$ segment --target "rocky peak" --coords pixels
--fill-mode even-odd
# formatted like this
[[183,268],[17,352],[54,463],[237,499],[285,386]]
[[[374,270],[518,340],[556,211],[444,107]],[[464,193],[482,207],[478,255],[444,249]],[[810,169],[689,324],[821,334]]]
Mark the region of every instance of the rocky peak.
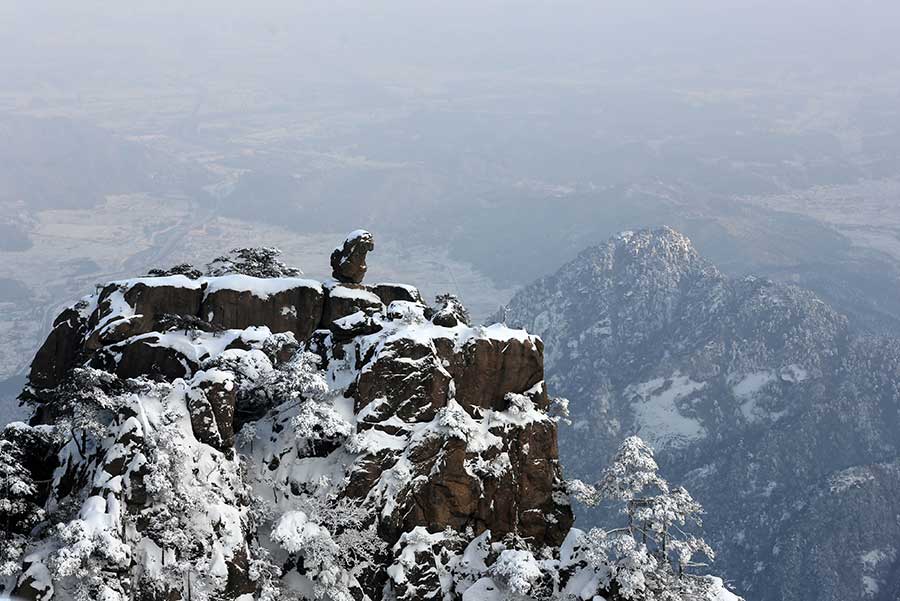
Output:
[[[719,554],[716,565],[741,593],[765,601],[793,598],[838,601],[890,597],[900,586],[895,550],[882,541],[894,536],[894,521],[875,516],[895,515],[900,508],[890,491],[895,490],[900,443],[898,405],[900,341],[852,336],[846,319],[808,290],[754,276],[727,278],[697,253],[687,238],[667,228],[624,233],[585,251],[556,272],[520,290],[502,313],[506,324],[539,334],[546,345],[547,386],[570,400],[572,426],[560,426],[560,454],[569,476],[588,476],[628,435],[637,434],[652,446],[666,476],[684,482],[708,512],[704,532]],[[860,573],[876,586],[860,587]],[[598,517],[584,515],[578,521],[589,524]]]
[[667,226],[658,228],[622,232],[600,247],[611,247],[621,261],[654,268],[660,270],[677,270],[699,263],[704,263],[704,267],[711,267],[700,256],[688,237]]
[[[526,548],[550,557],[567,536],[573,521],[557,457],[556,420],[550,416],[543,374],[543,342],[533,335],[501,325],[472,327],[459,300],[445,296],[437,310],[427,307],[415,287],[399,284],[363,284],[366,253],[374,247],[370,233],[353,232],[331,257],[336,281],[319,282],[290,275],[258,278],[258,259],[271,266],[274,254],[245,252],[215,262],[215,273],[183,266],[148,277],[110,282],[62,313],[34,360],[25,396],[36,409],[30,428],[49,428],[64,423],[86,434],[52,450],[53,479],[39,500],[64,527],[59,535],[36,531],[13,588],[26,599],[64,599],[73,587],[94,595],[109,584],[89,566],[118,575],[117,597],[157,601],[189,598],[180,584],[197,576],[220,599],[247,601],[271,590],[307,591],[326,584],[357,599],[417,599],[433,597],[447,584],[441,571],[470,544],[503,546],[503,540],[527,541]],[[293,560],[292,545],[308,535],[348,547],[342,559],[324,546],[321,551],[348,570],[339,578],[319,572],[323,567]],[[61,567],[66,541],[84,533],[104,544]],[[162,578],[165,569],[187,570],[178,578]],[[418,558],[414,565],[404,564],[411,553]],[[240,265],[236,274],[222,265]]]

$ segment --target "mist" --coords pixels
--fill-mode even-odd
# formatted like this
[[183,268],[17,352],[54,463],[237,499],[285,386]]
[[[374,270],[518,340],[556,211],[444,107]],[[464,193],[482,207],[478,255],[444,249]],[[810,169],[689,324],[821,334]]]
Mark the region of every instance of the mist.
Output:
[[[206,261],[229,246],[233,228],[264,224],[279,231],[258,230],[259,242],[370,227],[396,251],[382,263],[385,270],[424,269],[409,258],[419,253],[472,275],[471,289],[461,290],[484,317],[520,286],[617,230],[667,223],[685,230],[698,245],[734,273],[759,272],[810,284],[869,329],[896,326],[898,312],[893,285],[865,281],[865,271],[892,272],[899,253],[883,223],[845,223],[838,208],[809,209],[809,202],[787,203],[776,198],[824,187],[852,196],[862,181],[889,196],[900,165],[900,119],[896,110],[900,8],[893,2],[498,2],[461,3],[267,2],[252,8],[241,2],[166,2],[120,6],[92,2],[6,2],[0,9],[0,127],[6,138],[0,184],[4,300],[11,329],[28,328],[6,347],[29,348],[50,326],[34,307],[82,293],[94,278],[169,260]],[[204,230],[155,252],[151,224],[142,223],[144,240],[130,232],[137,214],[151,205],[161,207],[159,230],[201,216]],[[58,230],[104,205],[102,234],[83,224],[60,239]],[[5,349],[4,374],[11,375],[25,367],[20,352]],[[845,292],[849,279],[880,297],[871,302]],[[112,260],[100,246],[136,245]],[[841,274],[821,273],[820,263],[837,264]],[[60,257],[69,267],[53,272]]]

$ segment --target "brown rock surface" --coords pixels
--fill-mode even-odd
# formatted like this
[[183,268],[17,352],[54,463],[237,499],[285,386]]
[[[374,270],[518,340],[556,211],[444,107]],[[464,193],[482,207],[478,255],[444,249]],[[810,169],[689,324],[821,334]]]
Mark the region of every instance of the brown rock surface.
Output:
[[383,305],[379,297],[367,290],[364,286],[351,284],[337,284],[324,287],[325,291],[324,307],[320,327],[327,330],[334,321],[351,315],[359,311],[372,312],[381,310]]
[[489,472],[472,474],[466,467],[479,459],[476,453],[466,452],[466,443],[458,439],[434,439],[416,450],[413,456],[417,472],[430,475],[413,493],[406,510],[398,512],[404,519],[400,530],[407,531],[417,526],[425,526],[431,531],[440,531],[448,525],[460,532],[471,526],[476,535],[488,530],[498,539],[511,532],[551,545],[560,545],[574,520],[568,505],[557,505],[553,499],[554,492],[563,493],[557,454],[555,424],[545,423],[497,434],[505,437],[503,449],[492,449],[480,458],[487,462],[497,461],[503,452],[509,457],[509,468],[499,476]]
[[[243,329],[253,326],[267,326],[273,333],[292,332],[299,342],[308,340],[321,321],[325,298],[317,282],[302,281],[293,287],[262,297],[248,291],[219,288],[204,296],[207,281],[176,277],[179,284],[182,278],[185,285],[153,284],[154,278],[143,278],[132,283],[118,282],[105,286],[98,295],[96,309],[87,317],[73,307],[62,312],[55,321],[53,329],[33,360],[29,380],[31,385],[39,389],[52,388],[60,383],[60,378],[74,366],[80,357],[96,366],[118,365],[114,369],[122,378],[151,374],[169,379],[181,377],[190,371],[190,362],[172,349],[165,349],[151,345],[146,338],[134,339],[150,333],[166,331],[178,321],[200,330]],[[115,346],[122,354],[121,360],[113,362],[105,350]],[[349,310],[336,306],[335,311]],[[162,282],[173,278],[157,278]]]
[[[161,281],[175,281],[186,285],[157,285],[152,278],[144,278],[131,284],[117,283],[109,284],[103,288],[98,299],[97,308],[90,318],[88,327],[93,331],[84,345],[90,350],[95,350],[101,346],[121,342],[129,337],[153,331],[157,318],[165,314],[186,315],[198,315],[203,294],[200,285],[185,277],[161,279]],[[133,310],[134,316],[113,316],[120,308],[115,295],[121,295],[121,299]],[[107,323],[103,321],[108,319],[114,320]],[[102,323],[104,327],[98,328]]]
[[199,309],[200,316],[205,320],[226,329],[242,329],[253,326],[267,326],[273,332],[293,332],[298,341],[306,341],[319,325],[323,309],[323,294],[319,289],[306,285],[299,286],[261,298],[250,292],[227,289],[219,289],[206,295]]
[[75,364],[76,359],[81,350],[81,340],[87,328],[87,323],[77,310],[70,308],[63,311],[56,319],[52,330],[32,361],[29,377],[29,383],[33,386],[39,388],[51,388],[57,386],[63,377]]
[[[477,407],[501,410],[506,409],[505,395],[509,392],[524,393],[543,380],[543,345],[538,338],[529,338],[524,341],[514,339],[501,341],[488,338],[471,339],[461,352],[454,350],[449,340],[435,339],[435,344],[448,372],[453,376],[456,384],[456,400],[466,409]],[[542,410],[547,408],[547,395],[543,391],[535,401]]]
[[364,230],[356,230],[347,236],[342,245],[334,250],[331,256],[330,261],[333,272],[332,276],[335,280],[346,283],[361,283],[367,270],[366,261],[367,252],[374,250],[374,238],[370,233]]
[[433,354],[430,348],[406,339],[389,342],[377,360],[361,373],[356,387],[355,408],[358,412],[373,402],[379,401],[371,412],[370,421],[380,421],[389,416],[396,416],[407,422],[431,421],[440,407],[446,405],[451,377],[441,366],[440,358]]
[[[498,427],[490,432],[501,444],[477,452],[467,449],[467,442],[456,437],[432,436],[413,444],[406,455],[412,473],[425,475],[396,497],[400,505],[393,513],[388,525],[394,536],[420,525],[435,533],[449,526],[461,532],[470,526],[477,535],[489,529],[496,540],[511,532],[554,546],[562,541],[574,520],[568,503],[558,504],[555,499],[566,498],[557,453],[556,424],[547,417],[518,426]],[[499,339],[475,335],[462,345],[455,337],[460,332],[448,329],[445,338],[439,329],[429,343],[400,336],[389,337],[373,356],[358,359],[364,364],[352,393],[360,416],[359,430],[373,428],[394,436],[403,436],[422,424],[429,424],[452,398],[476,420],[490,410],[500,412],[509,410],[509,393],[524,394],[541,413],[548,405],[543,382],[543,348],[538,338],[524,336]],[[346,493],[363,498],[376,484],[381,475],[395,466],[399,458],[388,451],[364,458],[353,472]]]
[[190,413],[192,429],[197,440],[224,452],[229,453],[233,451],[234,439],[234,417],[236,402],[236,392],[232,382],[203,379],[192,388],[188,395],[188,409]]

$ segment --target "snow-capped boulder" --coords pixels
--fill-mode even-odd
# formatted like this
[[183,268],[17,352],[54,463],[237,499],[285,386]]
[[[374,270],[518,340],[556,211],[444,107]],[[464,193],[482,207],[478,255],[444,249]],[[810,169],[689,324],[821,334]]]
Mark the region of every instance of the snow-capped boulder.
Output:
[[295,277],[261,278],[239,274],[221,276],[191,278],[181,275],[139,278],[114,282],[103,287],[98,294],[87,297],[60,315],[52,332],[36,356],[30,374],[31,385],[37,388],[52,388],[67,371],[80,362],[103,368],[111,367],[122,377],[158,375],[170,380],[192,374],[204,356],[192,351],[198,346],[185,339],[187,331],[207,333],[201,348],[215,347],[222,341],[241,344],[234,336],[219,335],[230,330],[239,332],[254,327],[266,327],[272,333],[291,332],[299,342],[309,339],[322,320],[324,305],[323,287],[319,282]]
[[346,342],[358,336],[369,335],[379,331],[383,328],[372,315],[368,314],[362,310],[359,310],[354,313],[345,317],[332,321],[329,326],[329,329],[333,335],[334,340],[340,342]]
[[384,305],[389,305],[395,301],[403,301],[415,303],[423,303],[422,296],[417,288],[409,285],[393,283],[380,283],[370,287],[370,291],[379,297]]
[[[393,509],[387,523],[402,532],[421,526],[432,530],[449,526],[455,529],[472,528],[477,535],[488,528],[499,537],[515,531],[553,545],[561,542],[573,519],[568,504],[556,502],[564,493],[556,449],[556,423],[546,414],[547,402],[543,387],[542,348],[539,340],[522,331],[501,327],[473,328],[461,324],[453,328],[436,327],[426,322],[412,322],[402,319],[382,321],[383,329],[376,334],[356,339],[340,351],[342,357],[363,359],[356,378],[351,384],[362,442],[387,436],[393,443],[361,458],[365,468],[351,477],[350,487],[360,495],[382,494]],[[431,474],[427,480],[408,479],[403,474]]]
[[122,378],[148,377],[169,380],[189,376],[198,368],[198,363],[191,357],[185,355],[177,347],[167,344],[168,339],[165,335],[150,332],[107,347],[101,347],[93,355],[89,364],[93,367],[113,372]]
[[[198,315],[203,297],[202,283],[195,280],[179,275],[159,278],[141,278],[108,284],[102,289],[97,300],[97,309],[92,313],[89,322],[92,332],[84,344],[90,349],[119,342],[131,336],[143,334],[154,330],[155,319],[166,314]],[[131,310],[124,310],[126,306]]]
[[360,311],[370,313],[382,310],[385,306],[380,298],[361,284],[345,284],[334,282],[324,284],[325,298],[320,327],[324,329],[330,328],[332,323]]
[[200,311],[200,317],[211,323],[226,329],[243,329],[253,326],[266,326],[273,332],[292,332],[298,340],[306,340],[317,327],[322,313],[324,299],[321,283],[301,278],[257,278],[241,274],[207,279]]
[[366,254],[374,249],[374,237],[366,230],[355,230],[349,234],[341,245],[335,248],[331,255],[330,261],[333,272],[332,277],[339,282],[360,284],[363,280],[367,270],[366,259]]

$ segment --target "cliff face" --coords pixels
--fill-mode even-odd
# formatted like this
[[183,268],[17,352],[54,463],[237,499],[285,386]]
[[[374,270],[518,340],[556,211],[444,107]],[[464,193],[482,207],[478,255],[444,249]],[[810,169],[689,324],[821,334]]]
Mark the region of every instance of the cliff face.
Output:
[[541,336],[548,348],[546,362],[549,388],[570,400],[573,425],[560,427],[560,453],[570,477],[589,477],[627,435],[637,434],[653,446],[666,476],[685,484],[706,509],[705,536],[719,554],[715,565],[746,597],[767,601],[806,599],[820,601],[894,599],[900,583],[896,539],[898,535],[897,466],[900,455],[900,344],[896,340],[860,338],[850,334],[844,318],[808,291],[754,277],[729,279],[701,256],[687,238],[669,229],[624,233],[601,245],[587,249],[559,271],[525,288],[512,300],[502,316],[510,326],[525,327]]
[[[7,584],[24,599],[289,599],[301,595],[341,599],[420,599],[443,592],[459,596],[478,578],[459,565],[466,548],[498,549],[515,541],[534,551],[559,548],[573,521],[560,473],[555,422],[548,414],[548,399],[543,380],[543,343],[536,337],[504,326],[470,327],[452,302],[434,310],[425,305],[415,287],[395,284],[363,286],[365,251],[351,237],[331,260],[341,281],[321,283],[296,277],[165,275],[109,283],[62,313],[34,361],[26,395],[36,408],[31,424],[15,426],[22,435],[69,429],[72,434],[38,448],[47,482],[31,491],[36,527],[22,528],[20,566]],[[464,577],[448,590],[447,575],[453,565]],[[296,548],[316,548],[298,560]]]

